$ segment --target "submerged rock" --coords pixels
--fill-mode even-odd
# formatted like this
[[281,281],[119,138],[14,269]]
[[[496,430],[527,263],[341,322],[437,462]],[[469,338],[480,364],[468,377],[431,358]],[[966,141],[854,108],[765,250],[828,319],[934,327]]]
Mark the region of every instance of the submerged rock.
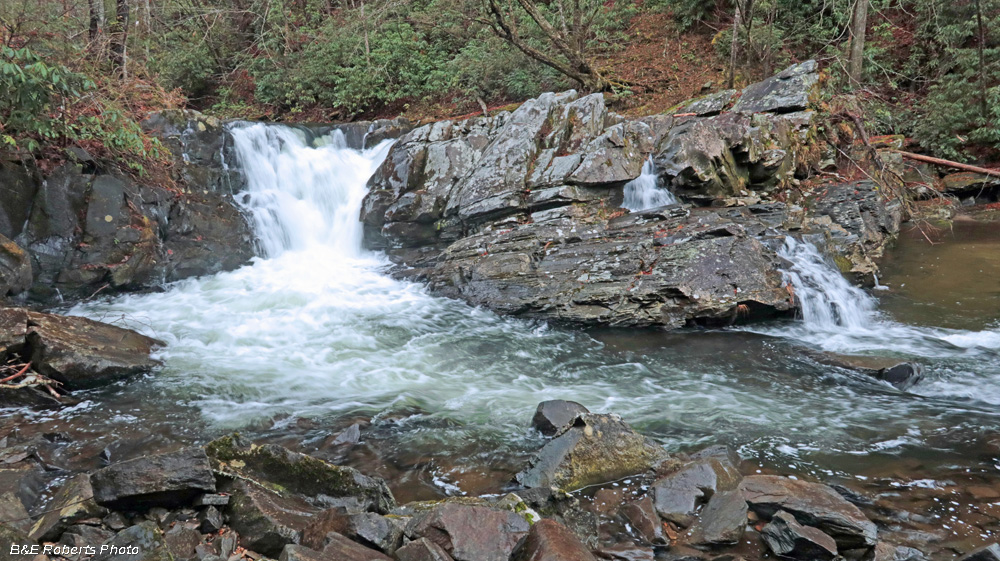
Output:
[[589,485],[611,481],[622,477],[644,473],[665,457],[663,449],[651,440],[637,433],[616,415],[584,414],[577,417],[574,425],[546,444],[531,462],[531,466],[517,475],[518,482],[527,487],[556,487],[569,492]]
[[815,527],[833,538],[841,549],[871,548],[877,542],[877,527],[854,505],[847,501],[831,488],[825,485],[776,476],[759,475],[745,477],[740,485],[740,489],[752,510],[767,520],[780,511],[785,511],[794,516],[800,524]]
[[190,447],[172,453],[143,457],[115,464],[94,472],[90,477],[95,499],[98,504],[121,510],[134,510],[156,506],[174,507],[189,504],[199,495],[206,492],[212,493],[216,491],[215,480],[206,452],[200,447]]

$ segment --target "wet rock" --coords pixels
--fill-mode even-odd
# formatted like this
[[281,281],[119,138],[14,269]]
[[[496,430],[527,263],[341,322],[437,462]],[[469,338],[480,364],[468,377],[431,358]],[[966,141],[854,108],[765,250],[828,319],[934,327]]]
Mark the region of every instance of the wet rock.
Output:
[[925,561],[927,559],[921,551],[910,547],[892,545],[881,540],[864,559],[867,561]]
[[1000,544],[993,544],[968,554],[960,558],[958,561],[1000,561]]
[[826,561],[834,559],[837,555],[837,545],[833,538],[815,528],[799,524],[794,517],[786,512],[780,511],[774,515],[770,523],[765,526],[761,532],[763,540],[775,554],[784,557],[814,561]]
[[645,548],[637,546],[633,544],[618,544],[601,548],[595,551],[595,555],[598,559],[602,559],[612,561],[654,561],[655,557],[654,551],[650,548]]
[[113,539],[99,546],[97,555],[93,557],[93,561],[172,561],[172,557],[168,548],[162,531],[152,522],[144,522],[119,532]]
[[591,553],[584,545],[569,529],[555,521],[546,519],[540,521],[532,526],[525,540],[512,554],[511,561],[595,561],[595,557]]
[[176,452],[140,458],[119,463],[94,472],[91,476],[95,499],[100,504],[111,508],[129,510],[154,506],[174,507],[188,504],[201,493],[215,491],[215,479],[206,453],[201,447],[189,447]]
[[652,486],[656,510],[662,518],[684,527],[690,526],[694,521],[696,513],[700,505],[706,503],[715,493],[737,489],[742,477],[734,466],[726,460],[714,457],[703,460],[699,460],[683,466],[672,473],[658,479]]
[[7,162],[3,162],[0,166],[0,236],[13,239],[20,234],[23,226],[27,220],[32,201],[38,188],[29,170],[23,166]]
[[361,435],[360,428],[361,428],[359,423],[355,423],[336,436],[331,443],[332,446],[338,446],[358,443]]
[[580,414],[589,413],[586,407],[576,402],[560,400],[552,400],[539,403],[532,421],[532,426],[546,436],[555,436],[571,425]]
[[199,531],[204,534],[209,534],[214,533],[221,529],[224,525],[222,513],[214,506],[209,506],[200,512],[198,516],[199,527]]
[[518,482],[527,487],[557,487],[568,492],[593,484],[602,483],[645,472],[666,456],[664,450],[652,441],[636,432],[616,415],[583,414],[577,417],[573,426],[546,444],[531,462],[531,466],[517,475]]
[[[130,330],[80,317],[64,316],[28,311],[24,354],[29,355],[34,369],[39,373],[63,383],[66,388],[73,389],[91,387],[150,370],[160,364],[149,356],[153,349],[163,343]],[[1,308],[0,316],[24,317],[22,310],[15,308]]]
[[843,355],[832,353],[815,353],[816,359],[820,362],[856,371],[890,384],[903,391],[907,390],[921,381],[924,376],[924,368],[919,364],[911,362],[904,362],[888,357],[878,357]]
[[406,535],[411,539],[426,538],[440,546],[457,561],[507,561],[518,542],[528,533],[529,523],[524,517],[512,512],[485,507],[450,503],[445,503],[414,517],[406,526]]
[[2,543],[2,547],[0,547],[0,561],[24,561],[28,558],[27,553],[21,555],[20,551],[30,552],[30,547],[37,546],[37,542],[22,531],[8,524],[0,523],[0,543]]
[[397,550],[395,556],[398,561],[452,561],[451,557],[445,550],[435,543],[425,538],[421,538],[411,542]]
[[[534,521],[538,520],[540,514],[547,518],[557,521],[567,527],[581,540],[590,547],[596,546],[600,520],[597,514],[584,507],[578,497],[573,494],[549,488],[535,488],[516,491],[516,496],[523,498],[523,504],[513,505],[506,508],[530,518]],[[621,499],[619,495],[613,510],[609,510],[606,514],[610,516],[617,513]]]
[[401,544],[405,526],[403,519],[386,517],[370,512],[350,514],[339,508],[323,511],[303,530],[301,544],[316,549],[322,549],[324,541],[328,533],[335,532],[391,556]]
[[702,512],[699,523],[694,527],[692,534],[692,543],[706,545],[734,544],[739,542],[744,533],[747,522],[748,507],[746,501],[738,490],[734,489],[714,493]]
[[19,294],[27,290],[32,285],[32,271],[30,258],[27,253],[11,240],[0,234],[0,299]]
[[21,499],[12,491],[0,491],[0,520],[17,529],[26,532],[30,530],[31,524],[31,520]]
[[647,496],[639,500],[628,504],[621,508],[621,512],[624,517],[647,543],[658,545],[668,544],[669,541],[664,534],[661,521],[651,498]]
[[168,550],[175,560],[190,560],[196,558],[196,547],[202,542],[202,536],[199,531],[179,525],[170,529],[165,533],[164,538]]
[[332,532],[327,535],[322,552],[325,559],[331,561],[389,561],[391,558],[373,549],[370,549],[347,538],[335,532]]
[[353,468],[333,465],[317,458],[291,451],[278,445],[254,445],[242,442],[237,436],[228,436],[211,442],[206,448],[214,469],[238,477],[245,477],[282,492],[297,493],[311,498],[318,504],[328,507],[342,507],[386,513],[395,507],[395,500],[385,481],[381,478],[366,476]]
[[780,511],[785,511],[796,517],[800,524],[815,527],[832,537],[841,549],[870,548],[877,542],[877,528],[858,508],[844,499],[828,486],[777,476],[761,476],[745,477],[740,485],[740,489],[752,510],[765,519],[769,519]]
[[750,86],[744,90],[732,110],[741,113],[756,113],[767,112],[784,113],[803,110],[809,106],[811,99],[816,93],[816,87],[819,80],[818,67],[815,61],[811,60],[790,67],[768,79]]
[[33,525],[30,532],[31,537],[41,542],[57,540],[62,533],[70,526],[79,521],[91,518],[99,518],[107,514],[107,509],[99,505],[95,498],[94,490],[91,484],[91,478],[85,474],[79,474],[67,480],[54,496],[52,501],[47,505],[45,513]]
[[283,497],[254,483],[242,480],[236,480],[228,487],[231,499],[228,509],[229,526],[240,535],[240,546],[276,558],[287,544],[299,544],[301,531],[311,523],[317,509],[298,497]]

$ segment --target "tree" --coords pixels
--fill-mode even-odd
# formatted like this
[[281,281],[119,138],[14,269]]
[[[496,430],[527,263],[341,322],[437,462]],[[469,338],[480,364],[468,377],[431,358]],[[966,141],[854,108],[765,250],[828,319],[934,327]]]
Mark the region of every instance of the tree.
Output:
[[[552,68],[577,82],[584,90],[596,92],[610,90],[611,83],[596,69],[587,52],[588,44],[592,34],[592,29],[603,8],[603,3],[597,0],[555,0],[547,6],[541,6],[533,0],[487,0],[488,23],[497,35],[528,56]],[[525,14],[537,27],[543,39],[551,49],[551,53],[535,46],[521,24]]]
[[126,48],[128,32],[129,14],[129,9],[128,0],[116,0],[116,17],[111,27],[110,58],[111,62],[119,76],[124,77],[126,74]]
[[855,0],[853,15],[851,21],[850,30],[851,40],[848,73],[849,80],[852,86],[856,86],[860,85],[862,81],[862,77],[867,24],[867,17],[869,6],[869,0]]

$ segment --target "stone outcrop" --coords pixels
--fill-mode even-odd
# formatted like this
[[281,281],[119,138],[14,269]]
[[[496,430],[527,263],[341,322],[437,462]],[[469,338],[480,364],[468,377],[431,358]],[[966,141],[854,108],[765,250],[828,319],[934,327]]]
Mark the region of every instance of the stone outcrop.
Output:
[[[788,234],[811,236],[833,255],[841,256],[842,269],[864,275],[874,271],[874,260],[898,229],[902,207],[883,200],[875,188],[866,184],[832,185],[788,199],[789,187],[797,186],[823,159],[825,149],[819,137],[820,116],[812,109],[818,82],[817,66],[810,60],[739,92],[722,92],[685,104],[673,114],[629,120],[608,110],[601,95],[545,94],[508,113],[422,126],[401,137],[372,179],[361,212],[367,246],[385,250],[398,265],[395,275],[427,282],[434,292],[503,313],[581,325],[682,327],[688,325],[720,325],[790,315],[797,306],[779,271],[786,265],[773,251]],[[624,185],[641,175],[644,161],[654,161],[659,186],[670,188],[683,204],[629,213],[621,208]]]

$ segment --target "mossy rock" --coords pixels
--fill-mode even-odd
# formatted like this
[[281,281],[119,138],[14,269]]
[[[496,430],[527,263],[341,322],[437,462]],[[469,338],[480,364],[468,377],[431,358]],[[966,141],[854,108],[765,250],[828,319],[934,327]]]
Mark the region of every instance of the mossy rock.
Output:
[[395,507],[395,500],[385,481],[381,478],[366,476],[354,468],[334,465],[322,460],[272,444],[258,445],[243,442],[238,435],[230,435],[213,441],[205,447],[214,471],[231,477],[250,480],[280,494],[292,493],[312,497],[322,497],[347,504],[356,501],[357,505],[366,510],[386,513]]

